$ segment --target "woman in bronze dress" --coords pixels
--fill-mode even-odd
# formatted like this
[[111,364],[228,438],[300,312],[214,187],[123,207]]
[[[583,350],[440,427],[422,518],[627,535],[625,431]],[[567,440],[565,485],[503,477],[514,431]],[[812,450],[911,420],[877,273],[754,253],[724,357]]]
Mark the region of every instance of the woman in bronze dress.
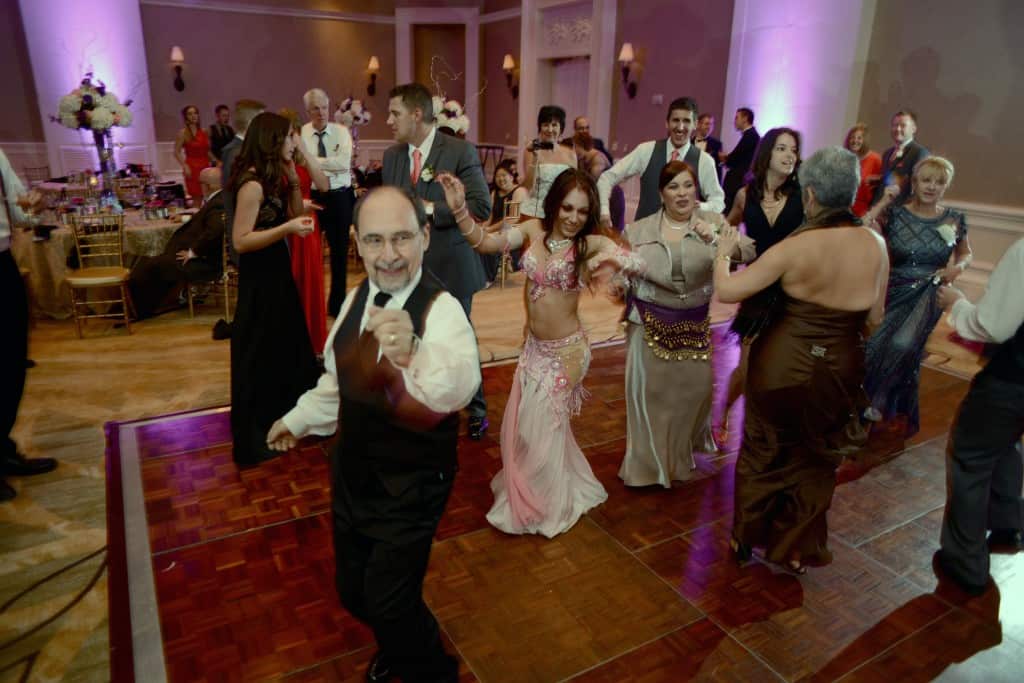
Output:
[[800,167],[799,176],[807,222],[741,272],[730,273],[731,258],[740,238],[734,227],[726,227],[719,238],[713,285],[722,302],[740,302],[778,281],[781,285],[772,317],[751,345],[743,439],[735,476],[735,506],[731,545],[739,561],[750,559],[752,547],[764,547],[766,559],[796,573],[803,573],[806,565],[825,565],[832,560],[827,545],[827,512],[834,493],[836,468],[843,457],[856,451],[867,438],[858,418],[867,400],[861,386],[864,376],[864,323],[881,321],[889,263],[885,244],[876,233],[860,224],[849,210],[859,183],[859,163],[856,156],[838,146],[819,150]]

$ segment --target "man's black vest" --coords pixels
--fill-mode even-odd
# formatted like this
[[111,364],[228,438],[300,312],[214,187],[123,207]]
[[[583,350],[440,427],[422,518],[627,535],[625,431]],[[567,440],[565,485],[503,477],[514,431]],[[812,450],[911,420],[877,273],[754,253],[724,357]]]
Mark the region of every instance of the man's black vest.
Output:
[[[341,469],[386,472],[407,472],[411,469],[438,469],[454,473],[457,463],[458,413],[442,414],[434,413],[408,395],[400,372],[383,356],[377,361],[379,346],[370,333],[358,333],[369,291],[368,281],[363,281],[333,342],[340,398],[338,455]],[[403,307],[411,317],[416,334],[422,338],[427,314],[433,301],[444,289],[435,279],[425,272]]]
[[988,364],[979,372],[979,376],[992,374],[997,378],[1005,381],[1024,384],[1024,324],[1022,324],[1011,338],[998,346]]
[[[637,221],[658,212],[663,207],[658,185],[661,171],[666,164],[665,160],[667,151],[668,138],[657,141],[647,167],[641,177],[641,192],[635,217]],[[698,177],[697,184],[697,193],[699,201],[705,201],[705,196],[701,189],[699,181],[699,163],[701,151],[697,146],[691,143],[686,155],[682,160],[691,166]]]

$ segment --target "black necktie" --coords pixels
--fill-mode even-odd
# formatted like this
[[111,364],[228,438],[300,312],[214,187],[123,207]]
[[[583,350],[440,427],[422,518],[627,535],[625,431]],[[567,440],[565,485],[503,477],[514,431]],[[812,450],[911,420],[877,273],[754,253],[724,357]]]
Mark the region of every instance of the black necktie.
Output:
[[[364,368],[368,376],[372,376],[378,363],[379,345],[372,333],[365,329],[359,338],[360,357]],[[384,308],[393,295],[380,291],[374,297],[373,304],[379,308]]]
[[323,138],[327,131],[326,130],[314,133],[318,136],[317,153],[319,157],[326,158],[327,155],[326,150],[324,143]]
[[374,305],[380,308],[384,308],[388,302],[393,296],[389,293],[379,291],[374,298]]

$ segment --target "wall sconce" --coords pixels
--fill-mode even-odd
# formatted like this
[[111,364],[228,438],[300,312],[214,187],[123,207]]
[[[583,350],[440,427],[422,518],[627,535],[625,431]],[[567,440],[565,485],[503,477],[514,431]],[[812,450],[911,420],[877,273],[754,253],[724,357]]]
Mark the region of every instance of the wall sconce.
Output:
[[367,70],[370,77],[370,81],[367,87],[367,94],[374,97],[376,90],[376,84],[377,76],[380,70],[380,64],[377,56],[371,56],[369,60]]
[[511,54],[506,54],[503,59],[502,68],[506,76],[507,85],[514,99],[518,99],[519,86],[518,81],[515,77],[516,66],[513,58]]
[[185,89],[185,84],[182,78],[182,72],[185,59],[182,49],[178,46],[173,46],[170,55],[170,61],[174,69],[176,75],[173,84],[176,91],[181,92]]
[[618,58],[618,60],[621,66],[622,80],[627,96],[631,99],[635,98],[637,91],[637,86],[636,82],[630,82],[631,69],[635,59],[634,49],[631,43],[625,42],[622,46]]

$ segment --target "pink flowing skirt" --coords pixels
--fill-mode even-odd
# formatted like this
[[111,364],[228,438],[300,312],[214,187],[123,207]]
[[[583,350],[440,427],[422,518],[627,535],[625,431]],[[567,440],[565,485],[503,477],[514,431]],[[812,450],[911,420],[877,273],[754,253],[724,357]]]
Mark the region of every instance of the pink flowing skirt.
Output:
[[572,416],[578,414],[586,394],[581,382],[590,363],[590,347],[582,330],[570,336],[559,340],[539,340],[529,334],[517,367],[502,423],[501,444],[503,468],[490,483],[496,500],[487,515],[488,522],[509,534],[538,533],[550,538],[571,528],[585,512],[607,500],[607,493],[596,477],[572,434],[570,422]]

